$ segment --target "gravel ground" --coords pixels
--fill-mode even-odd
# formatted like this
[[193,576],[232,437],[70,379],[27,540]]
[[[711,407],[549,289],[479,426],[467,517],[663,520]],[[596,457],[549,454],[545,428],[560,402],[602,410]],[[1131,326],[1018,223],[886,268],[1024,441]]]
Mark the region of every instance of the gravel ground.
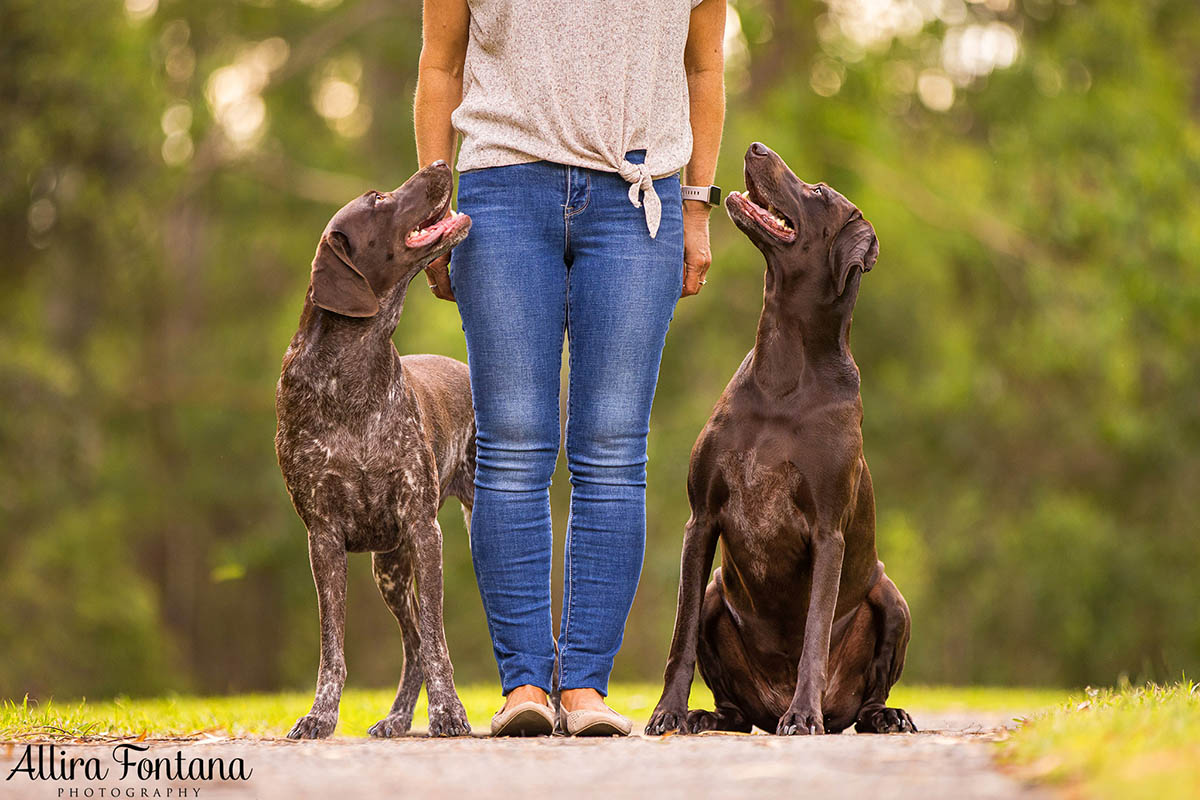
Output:
[[[350,798],[364,797],[423,798],[478,796],[593,798],[739,798],[752,794],[840,798],[878,797],[935,800],[942,798],[1045,798],[1049,795],[995,769],[989,745],[1014,714],[912,714],[923,731],[918,735],[793,737],[712,734],[655,738],[491,740],[479,737],[436,741],[414,737],[393,740],[337,739],[321,742],[266,740],[154,741],[144,756],[156,758],[222,758],[227,765],[239,757],[254,773],[245,781],[140,780],[133,776],[122,778],[111,744],[55,746],[55,754],[66,748],[68,758],[97,758],[110,772],[105,780],[31,780],[23,771],[0,783],[0,797],[29,798],[75,797]],[[0,780],[24,757],[25,745],[0,745]]]

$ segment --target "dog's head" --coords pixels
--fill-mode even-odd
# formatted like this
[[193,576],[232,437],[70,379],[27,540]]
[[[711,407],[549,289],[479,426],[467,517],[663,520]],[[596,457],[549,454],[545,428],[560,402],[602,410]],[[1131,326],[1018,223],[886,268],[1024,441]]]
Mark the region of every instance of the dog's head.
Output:
[[390,192],[368,191],[346,205],[333,216],[322,235],[312,264],[311,293],[313,302],[324,309],[350,317],[371,317],[378,313],[381,299],[399,285],[405,285],[425,266],[463,240],[470,229],[470,217],[456,213],[446,216],[452,193],[451,169],[443,161],[439,161],[419,171],[401,186]]
[[[851,202],[825,184],[808,184],[797,177],[778,155],[757,141],[749,147],[745,157],[746,193],[731,192],[726,200],[727,211],[734,222],[763,251],[770,269],[782,270],[787,275],[812,284],[817,295],[831,302],[856,296],[858,277],[873,267],[878,257],[878,244],[873,227]],[[813,269],[814,265],[824,262],[826,269]]]

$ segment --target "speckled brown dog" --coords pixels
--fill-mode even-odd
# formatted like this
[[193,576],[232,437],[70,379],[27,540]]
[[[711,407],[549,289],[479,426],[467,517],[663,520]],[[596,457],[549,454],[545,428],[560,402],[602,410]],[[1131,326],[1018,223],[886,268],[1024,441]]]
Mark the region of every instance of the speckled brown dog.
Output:
[[[859,732],[910,732],[916,729],[906,711],[885,706],[889,691],[900,676],[911,626],[907,605],[876,556],[874,494],[863,451],[858,370],[848,348],[851,318],[863,273],[874,266],[879,251],[874,230],[850,201],[826,186],[803,183],[770,149],[756,142],[745,155],[746,194],[732,193],[726,203],[732,219],[763,252],[767,263],[763,309],[755,346],[728,385],[693,449],[687,485],[692,514],[685,533],[677,615],[661,697],[646,732],[763,729],[783,734],[838,732],[853,724]],[[688,711],[687,702],[696,662],[716,701],[716,711]],[[705,590],[718,540],[722,542],[722,564]]]
[[468,369],[463,363],[439,356],[399,356],[392,342],[410,280],[432,260],[465,238],[471,223],[466,215],[446,214],[453,186],[449,166],[437,161],[391,193],[368,192],[337,211],[320,238],[298,330],[286,353],[277,392],[277,455],[294,506],[306,526],[320,618],[321,650],[314,707],[292,728],[288,738],[323,738],[334,732],[346,671],[343,651],[347,553],[372,551],[375,580],[402,631],[405,655],[402,677],[390,712],[370,729],[371,736],[394,737],[410,729],[413,707],[424,680],[430,701],[430,736],[450,736],[470,733],[467,717],[456,692],[443,627],[442,539],[436,515],[445,497],[458,497],[468,518],[473,499],[474,427]]

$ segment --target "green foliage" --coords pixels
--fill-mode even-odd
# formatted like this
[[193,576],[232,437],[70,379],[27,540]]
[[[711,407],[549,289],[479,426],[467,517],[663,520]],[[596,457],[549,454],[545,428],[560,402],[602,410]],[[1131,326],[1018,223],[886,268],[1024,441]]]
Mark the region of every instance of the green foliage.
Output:
[[1172,685],[1095,690],[1090,689],[1053,708],[1031,718],[1001,745],[1001,758],[1024,775],[1064,786],[1074,796],[1128,800],[1195,797],[1200,795],[1200,687],[1188,681]]
[[[945,18],[863,44],[861,20],[839,17],[848,3],[739,1],[731,43],[729,113],[718,183],[739,188],[741,152],[755,138],[772,145],[802,177],[827,180],[858,204],[879,232],[882,257],[863,285],[853,343],[863,377],[865,442],[877,492],[880,553],[911,605],[915,622],[906,675],[921,682],[1086,685],[1124,674],[1161,679],[1200,666],[1200,617],[1193,612],[1200,565],[1195,487],[1200,484],[1200,259],[1200,103],[1200,17],[1192,0],[941,4]],[[307,687],[316,669],[316,612],[302,528],[288,502],[273,455],[273,393],[280,358],[295,327],[316,237],[332,211],[361,190],[397,185],[416,168],[409,108],[420,42],[418,5],[372,0],[325,3],[162,0],[151,17],[136,19],[117,1],[11,0],[0,11],[0,295],[0,451],[6,471],[0,489],[0,696],[142,695],[166,690],[216,692]],[[616,669],[619,680],[650,680],[660,673],[673,619],[689,449],[727,379],[750,347],[761,300],[762,257],[717,211],[712,221],[715,263],[706,292],[680,304],[668,341],[651,433],[646,571]],[[460,679],[495,679],[461,518],[445,512],[448,638]],[[392,684],[402,661],[399,637],[371,582],[366,558],[352,559],[347,651],[352,684]],[[396,337],[400,350],[465,357],[457,312],[416,287]],[[942,62],[968,26],[1002,25],[1020,39],[1013,65],[965,78]],[[560,537],[570,491],[561,469],[552,493]]]

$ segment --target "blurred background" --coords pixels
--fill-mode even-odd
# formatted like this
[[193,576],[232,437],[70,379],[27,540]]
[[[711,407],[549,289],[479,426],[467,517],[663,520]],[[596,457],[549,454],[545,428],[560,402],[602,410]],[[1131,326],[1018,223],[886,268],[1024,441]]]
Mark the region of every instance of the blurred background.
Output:
[[[825,180],[856,202],[878,229],[882,256],[863,283],[852,344],[862,372],[866,453],[876,481],[879,551],[914,612],[906,681],[1070,686],[1200,673],[1200,12],[1194,0],[737,0],[728,9],[728,118],[718,184],[741,189],[741,153],[756,138],[770,144],[807,180]],[[291,507],[275,460],[273,396],[281,358],[297,322],[317,238],[331,213],[362,190],[394,188],[416,169],[410,114],[421,35],[417,0],[4,0],[0,27],[0,697],[310,688],[318,658],[316,606],[303,528]],[[672,627],[689,450],[724,385],[754,341],[764,262],[720,210],[711,221],[715,256],[707,291],[679,305],[667,346],[651,432],[648,553],[616,678],[658,680]],[[448,639],[460,683],[497,679],[457,507],[444,510]],[[352,556],[347,651],[351,686],[388,686],[399,676],[401,639],[371,580],[368,556]],[[400,351],[465,356],[457,310],[415,284],[395,339]],[[569,488],[561,464],[553,493],[560,540]]]

